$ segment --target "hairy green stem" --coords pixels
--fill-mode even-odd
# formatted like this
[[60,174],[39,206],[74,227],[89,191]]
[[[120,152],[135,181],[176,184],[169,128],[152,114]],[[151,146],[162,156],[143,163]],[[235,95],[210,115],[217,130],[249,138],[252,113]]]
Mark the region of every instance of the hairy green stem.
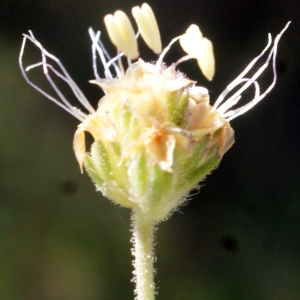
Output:
[[154,272],[153,263],[154,259],[153,252],[154,226],[154,222],[144,218],[143,213],[139,210],[134,210],[132,215],[133,225],[133,236],[132,240],[133,244],[134,266],[134,279],[136,286],[135,292],[137,300],[154,300],[155,298]]

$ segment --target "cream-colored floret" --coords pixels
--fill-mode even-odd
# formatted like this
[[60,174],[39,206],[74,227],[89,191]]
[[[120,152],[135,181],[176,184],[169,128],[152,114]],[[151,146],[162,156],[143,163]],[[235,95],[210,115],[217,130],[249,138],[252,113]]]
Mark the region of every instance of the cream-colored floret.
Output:
[[[120,143],[121,157],[120,163],[125,159],[129,158],[132,154],[144,149],[156,164],[164,171],[172,172],[175,147],[187,149],[191,143],[197,142],[205,136],[214,136],[215,132],[222,130],[216,137],[216,142],[220,150],[220,158],[232,144],[233,139],[228,144],[228,140],[234,134],[227,121],[210,106],[208,90],[199,86],[190,86],[193,82],[171,67],[167,68],[163,66],[157,73],[156,66],[139,59],[136,63],[132,64],[122,78],[101,79],[90,81],[104,89],[107,93],[100,101],[96,112],[88,117],[84,122],[79,125],[74,138],[74,150],[81,169],[86,152],[85,145],[85,132],[89,132],[95,140],[108,140]],[[179,127],[170,120],[170,113],[167,108],[166,103],[168,97],[172,97],[169,104],[176,103],[176,93],[189,95],[183,115],[185,119],[183,127]],[[132,122],[135,122],[133,133],[124,129],[120,121],[126,113],[127,109],[130,113]],[[224,131],[226,137],[222,136]]]

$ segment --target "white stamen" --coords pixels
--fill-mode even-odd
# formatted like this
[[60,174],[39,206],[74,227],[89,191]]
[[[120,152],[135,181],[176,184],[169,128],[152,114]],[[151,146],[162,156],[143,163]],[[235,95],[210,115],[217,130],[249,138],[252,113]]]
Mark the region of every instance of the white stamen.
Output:
[[181,36],[179,36],[177,37],[172,39],[170,43],[168,45],[162,52],[159,57],[159,58],[156,63],[156,67],[157,71],[159,71],[161,66],[163,62],[163,59],[166,54],[170,49],[173,44],[178,40],[179,40]]
[[[46,51],[40,43],[35,38],[30,30],[28,35],[24,36],[19,58],[19,63],[21,71],[26,81],[39,92],[78,119],[83,122],[87,115],[77,108],[72,106],[68,100],[64,96],[52,79],[49,73],[49,69],[69,86],[80,103],[86,108],[89,113],[94,113],[95,111],[68,73],[58,58]],[[213,107],[220,114],[229,121],[244,113],[249,110],[266,96],[272,89],[275,85],[277,79],[276,66],[276,58],[278,44],[281,37],[288,27],[290,23],[289,21],[282,31],[276,37],[272,48],[265,62],[251,78],[244,77],[254,66],[261,57],[265,54],[272,44],[272,39],[270,33],[268,36],[268,41],[267,45],[259,55],[250,62],[250,63],[237,78],[230,83],[218,98]],[[92,58],[94,74],[97,80],[101,78],[98,72],[97,61],[97,52],[104,68],[104,74],[106,78],[112,78],[116,76],[120,79],[125,72],[121,59],[124,53],[119,51],[115,57],[111,58],[100,39],[101,31],[94,32],[90,27],[89,32],[92,42]],[[38,67],[42,67],[44,75],[59,98],[57,99],[50,95],[30,81],[26,72]],[[42,61],[31,65],[24,69],[22,60],[27,39],[40,49],[42,56]],[[272,60],[273,79],[272,82],[266,90],[261,94],[259,85],[257,81],[258,78],[268,66]],[[253,83],[255,90],[255,95],[253,99],[246,104],[238,108],[232,110],[228,110],[238,103],[241,98],[242,93]],[[173,39],[163,51],[156,62],[156,71],[159,72],[163,63],[164,57],[174,43],[183,36],[179,36]],[[184,61],[195,57],[192,55],[186,55],[173,64],[174,68]],[[243,83],[242,87],[226,100],[224,100],[229,93],[236,87]],[[47,62],[47,59],[53,60],[58,66],[58,70],[52,65]],[[131,59],[127,57],[128,65],[131,66]],[[135,37],[135,42],[139,35],[139,31]],[[112,73],[113,69],[115,74]]]
[[[96,51],[97,51],[104,69],[104,73],[106,78],[113,78],[113,75],[110,70],[111,65],[114,69],[117,76],[119,77],[121,76],[121,72],[118,66],[115,62],[119,59],[119,57],[123,56],[125,54],[121,53],[113,58],[111,58],[100,39],[100,31],[97,31],[96,36],[92,28],[89,28],[89,32],[92,42],[93,67],[96,79],[100,79],[101,78],[98,73],[97,62],[97,58]],[[108,62],[105,60],[108,59]]]
[[[213,107],[215,109],[224,117],[229,121],[246,112],[249,110],[259,102],[272,90],[276,83],[277,78],[276,67],[276,59],[278,43],[281,37],[288,27],[290,23],[289,21],[284,28],[277,36],[274,41],[274,43],[265,63],[259,69],[251,78],[243,78],[252,68],[260,58],[264,55],[271,45],[272,39],[270,33],[268,36],[268,44],[260,54],[254,59],[251,62],[239,76],[231,83],[225,89],[218,98]],[[272,59],[273,80],[269,87],[260,95],[259,86],[256,80],[263,72],[268,66]],[[255,97],[251,101],[244,105],[236,109],[230,111],[226,111],[234,105],[241,99],[241,95],[251,84],[255,84]],[[246,80],[246,82],[243,86],[220,106],[220,105],[224,100],[228,93],[234,89],[238,85]]]
[[[52,101],[62,108],[81,121],[85,119],[86,115],[81,111],[75,107],[71,105],[60,91],[57,86],[52,79],[49,73],[48,69],[52,70],[53,72],[69,86],[80,103],[87,109],[89,113],[94,113],[95,111],[79,88],[70,76],[58,58],[46,51],[43,47],[35,38],[31,31],[29,31],[29,35],[24,35],[23,41],[19,57],[19,63],[21,71],[26,81],[34,88],[50,100]],[[46,78],[58,96],[60,100],[58,100],[50,95],[30,81],[26,73],[28,71],[42,65],[44,74]],[[22,60],[27,39],[29,40],[36,46],[41,50],[42,57],[42,61],[27,67],[28,68],[24,69]],[[59,67],[60,71],[57,71],[52,65],[47,63],[47,58],[53,60]]]

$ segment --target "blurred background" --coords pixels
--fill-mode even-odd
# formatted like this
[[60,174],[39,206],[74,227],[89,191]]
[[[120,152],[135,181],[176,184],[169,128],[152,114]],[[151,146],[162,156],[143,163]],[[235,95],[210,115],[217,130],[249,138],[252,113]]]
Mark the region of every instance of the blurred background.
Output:
[[[158,20],[164,45],[177,35],[182,34],[191,23],[197,23],[206,37],[213,41],[216,60],[216,75],[212,82],[206,81],[193,61],[180,65],[180,69],[209,89],[213,102],[222,91],[266,45],[269,31],[274,37],[290,19],[293,23],[280,41],[277,60],[278,82],[273,91],[254,109],[232,122],[236,138],[234,146],[225,156],[219,168],[202,183],[201,191],[184,207],[167,221],[158,226],[156,247],[158,299],[215,300],[300,300],[300,118],[300,59],[300,4],[294,0],[279,1],[187,0],[149,0]],[[0,222],[0,300],[100,300],[133,299],[130,233],[130,212],[114,205],[98,193],[86,174],[81,174],[72,149],[72,138],[78,124],[76,119],[46,99],[26,83],[19,70],[18,59],[23,34],[30,29],[47,50],[59,57],[75,81],[95,107],[102,94],[97,87],[88,83],[93,77],[91,58],[91,43],[87,30],[91,25],[95,30],[104,30],[103,17],[119,8],[130,14],[131,7],[143,4],[135,1],[97,0],[23,0],[19,1],[1,0],[0,5]],[[24,59],[25,64],[38,62],[41,54],[29,44]],[[165,59],[170,64],[183,54],[176,45]],[[33,71],[30,78],[38,85],[44,86],[43,75]],[[146,60],[156,59],[140,42],[142,57]],[[115,52],[103,31],[103,39],[111,53]],[[272,78],[267,75],[261,82],[264,88]]]

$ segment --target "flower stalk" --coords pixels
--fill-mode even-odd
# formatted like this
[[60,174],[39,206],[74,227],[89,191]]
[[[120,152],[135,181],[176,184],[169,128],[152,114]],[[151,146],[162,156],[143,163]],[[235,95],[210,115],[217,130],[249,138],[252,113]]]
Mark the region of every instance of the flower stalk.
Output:
[[149,220],[145,218],[144,214],[138,210],[134,210],[132,214],[133,225],[132,232],[133,233],[132,240],[133,246],[132,253],[134,257],[134,263],[133,261],[134,269],[133,273],[134,275],[134,281],[136,285],[135,291],[136,299],[141,300],[154,300],[155,298],[154,270],[153,264],[154,260],[154,229],[155,225],[153,220]]

